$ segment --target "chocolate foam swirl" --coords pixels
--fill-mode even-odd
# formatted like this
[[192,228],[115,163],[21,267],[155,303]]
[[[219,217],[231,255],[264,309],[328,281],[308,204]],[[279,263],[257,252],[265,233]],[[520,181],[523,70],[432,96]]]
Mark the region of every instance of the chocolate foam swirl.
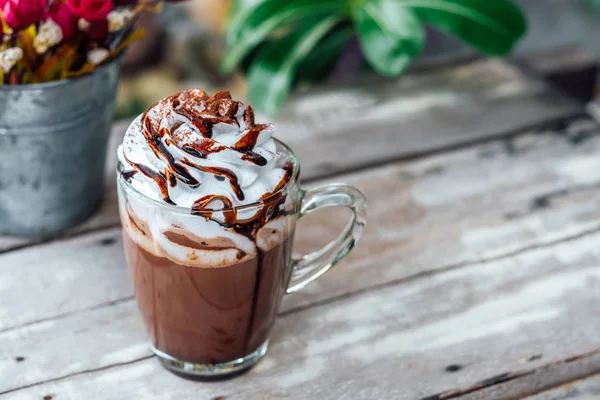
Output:
[[151,198],[161,199],[167,203],[190,208],[193,212],[234,207],[253,203],[266,198],[287,183],[290,176],[290,170],[276,150],[276,146],[272,136],[275,129],[272,124],[256,124],[252,107],[232,99],[229,91],[220,91],[211,96],[198,89],[189,89],[164,99],[153,106],[132,123],[126,134],[119,152],[120,162],[130,167],[121,173],[137,189]]

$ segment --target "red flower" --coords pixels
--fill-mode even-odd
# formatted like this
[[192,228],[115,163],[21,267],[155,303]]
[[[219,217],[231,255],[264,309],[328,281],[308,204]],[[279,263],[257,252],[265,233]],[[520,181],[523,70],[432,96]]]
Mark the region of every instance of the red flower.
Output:
[[0,0],[0,2],[5,19],[9,26],[10,26],[14,29],[18,29],[27,27],[30,25],[42,20],[45,14],[46,0]]
[[72,13],[67,4],[60,2],[55,2],[50,8],[48,12],[47,17],[53,20],[61,29],[63,37],[63,40],[69,40],[76,34],[77,30],[77,26],[78,18]]
[[109,12],[112,10],[112,4],[111,0],[68,0],[67,4],[72,13],[78,17],[91,22],[104,20]]

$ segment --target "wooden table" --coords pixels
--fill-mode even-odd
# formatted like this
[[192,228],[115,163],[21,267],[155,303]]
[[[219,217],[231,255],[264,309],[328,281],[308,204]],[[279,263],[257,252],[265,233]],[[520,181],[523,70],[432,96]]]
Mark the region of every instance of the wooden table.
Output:
[[[578,103],[567,99],[542,82],[499,60],[486,60],[440,70],[419,72],[383,86],[373,81],[296,98],[282,118],[307,116],[302,123],[280,122],[279,136],[298,151],[307,187],[330,181],[345,181],[361,188],[370,201],[369,224],[360,245],[338,267],[306,290],[285,299],[273,333],[268,356],[253,370],[233,380],[214,383],[189,382],[164,371],[151,354],[137,309],[123,255],[113,184],[109,186],[102,212],[64,237],[42,243],[6,238],[0,241],[0,400],[129,399],[510,399],[533,395],[533,399],[592,399],[600,395],[600,350],[600,129]],[[319,246],[319,237],[333,237],[339,228],[329,213],[304,218],[298,229],[296,252]],[[113,152],[125,125],[116,125],[111,146]],[[111,157],[110,175],[112,183],[115,159]]]

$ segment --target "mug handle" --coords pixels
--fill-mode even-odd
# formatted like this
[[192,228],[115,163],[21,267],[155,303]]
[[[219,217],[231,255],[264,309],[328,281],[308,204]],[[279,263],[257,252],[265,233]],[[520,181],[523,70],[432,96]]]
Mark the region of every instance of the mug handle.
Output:
[[361,237],[363,230],[366,225],[366,213],[367,205],[365,197],[358,189],[344,184],[331,184],[300,192],[301,201],[299,218],[319,209],[335,206],[341,206],[349,208],[352,212],[352,217],[340,235],[335,239],[320,249],[292,261],[292,270],[286,293],[290,294],[298,291],[327,272],[349,253]]

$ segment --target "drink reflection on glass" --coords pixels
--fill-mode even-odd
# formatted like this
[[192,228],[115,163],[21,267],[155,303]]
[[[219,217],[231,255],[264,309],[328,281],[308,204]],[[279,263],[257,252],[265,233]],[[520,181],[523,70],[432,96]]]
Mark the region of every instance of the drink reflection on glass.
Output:
[[[232,99],[228,92],[222,91],[210,96],[200,90],[188,90],[160,101],[132,123],[119,150],[118,191],[126,254],[133,280],[140,311],[152,341],[152,349],[165,367],[179,374],[203,377],[223,376],[250,368],[265,355],[270,331],[283,295],[298,290],[327,271],[349,252],[359,238],[365,223],[365,199],[357,189],[337,183],[304,192],[298,185],[299,164],[291,150],[273,138],[274,125],[255,123],[252,108]],[[291,250],[297,218],[317,209],[331,206],[345,206],[353,211],[351,221],[338,238],[320,250],[298,259],[292,259]]]

